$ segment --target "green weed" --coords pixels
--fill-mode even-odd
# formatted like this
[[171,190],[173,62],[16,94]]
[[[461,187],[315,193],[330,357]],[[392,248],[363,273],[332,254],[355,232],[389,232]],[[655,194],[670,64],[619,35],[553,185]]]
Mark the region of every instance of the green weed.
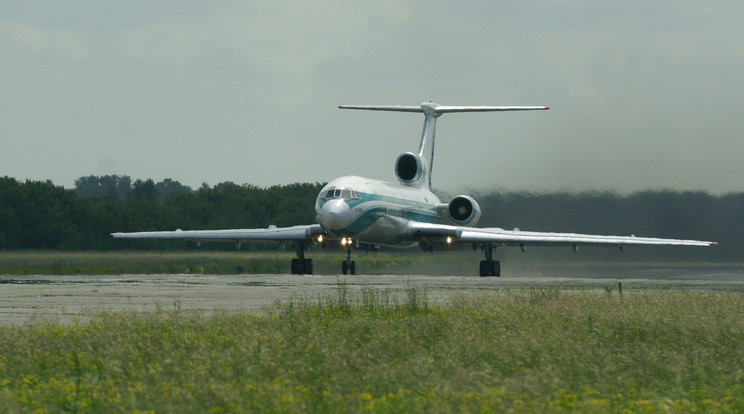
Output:
[[258,314],[185,312],[175,303],[173,310],[150,313],[109,313],[93,315],[90,324],[67,326],[44,323],[0,327],[0,412],[415,412],[744,412],[744,314],[744,294],[737,292],[692,292],[647,291],[610,295],[597,291],[527,290],[460,296],[442,305],[427,303],[425,291],[409,287],[403,291],[349,290],[341,279],[330,297],[304,298],[277,304]]

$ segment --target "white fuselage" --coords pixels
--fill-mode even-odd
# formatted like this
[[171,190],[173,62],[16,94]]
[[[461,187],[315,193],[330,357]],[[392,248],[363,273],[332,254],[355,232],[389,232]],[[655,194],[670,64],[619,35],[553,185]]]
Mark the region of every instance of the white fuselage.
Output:
[[351,238],[358,244],[382,245],[405,248],[415,246],[415,242],[401,240],[401,235],[409,221],[432,223],[438,219],[442,205],[438,197],[426,188],[418,188],[355,176],[345,176],[333,180],[323,188],[316,200],[315,207],[318,222],[325,232],[336,238]]

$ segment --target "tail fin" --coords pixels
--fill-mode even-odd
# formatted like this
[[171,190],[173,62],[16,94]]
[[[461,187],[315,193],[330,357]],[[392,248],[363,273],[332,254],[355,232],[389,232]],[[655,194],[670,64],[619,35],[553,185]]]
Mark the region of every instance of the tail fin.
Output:
[[546,106],[445,106],[430,102],[425,102],[418,106],[354,106],[342,105],[338,107],[342,109],[369,110],[380,111],[411,112],[424,113],[425,117],[424,123],[418,155],[425,162],[424,169],[424,178],[422,181],[431,189],[431,174],[433,167],[433,163],[436,123],[436,119],[445,113],[466,112],[484,112],[507,111],[538,110],[546,110],[550,108]]

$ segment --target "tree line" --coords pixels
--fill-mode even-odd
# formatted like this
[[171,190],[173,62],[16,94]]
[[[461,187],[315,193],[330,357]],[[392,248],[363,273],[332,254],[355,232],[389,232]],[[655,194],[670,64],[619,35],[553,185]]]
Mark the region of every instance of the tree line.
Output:
[[313,202],[323,185],[306,183],[275,186],[263,188],[247,184],[242,185],[226,182],[211,186],[204,185],[196,191],[171,180],[156,183],[152,180],[138,180],[132,183],[128,176],[89,177],[76,180],[76,189],[66,189],[49,181],[29,181],[21,182],[9,177],[0,178],[0,250],[48,249],[65,250],[105,250],[139,248],[174,249],[188,247],[187,243],[177,241],[117,240],[111,238],[109,233],[154,230],[240,228],[258,228],[270,225],[284,226],[315,222]]
[[[152,180],[132,180],[127,176],[85,176],[75,181],[75,189],[66,189],[49,181],[20,181],[8,177],[0,178],[0,250],[49,249],[61,250],[182,249],[193,248],[193,244],[180,241],[142,240],[115,240],[110,237],[111,232],[187,229],[263,228],[271,225],[286,226],[315,223],[314,201],[323,183],[302,183],[265,187],[227,182],[211,186],[205,184],[195,190],[169,179],[157,183]],[[702,192],[646,191],[623,196],[613,192],[551,193],[505,192],[496,191],[475,196],[482,208],[483,217],[478,226],[526,230],[686,238],[718,241],[721,245],[712,253],[703,249],[662,249],[666,255],[727,260],[744,259],[740,241],[744,239],[744,193],[733,193],[717,196]],[[265,246],[247,244],[244,249],[266,248]],[[210,248],[231,248],[214,243]],[[659,250],[651,249],[650,254],[658,254]]]

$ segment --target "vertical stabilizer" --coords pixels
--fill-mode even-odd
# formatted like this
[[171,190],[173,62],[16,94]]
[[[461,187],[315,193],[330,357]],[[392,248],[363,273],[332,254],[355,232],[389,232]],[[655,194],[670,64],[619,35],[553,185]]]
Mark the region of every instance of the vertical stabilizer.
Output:
[[433,161],[435,145],[436,125],[436,120],[442,114],[435,111],[437,104],[427,102],[420,105],[425,117],[418,155],[423,160],[423,176],[421,181],[429,190],[431,187],[431,175],[433,168]]
[[[415,180],[406,181],[405,184],[417,187],[431,188],[431,175],[433,167],[433,163],[436,129],[436,119],[445,113],[460,112],[488,112],[534,110],[548,110],[548,106],[445,106],[430,102],[425,102],[418,106],[356,106],[340,105],[339,109],[347,109],[404,112],[424,113],[425,117],[418,154],[421,163],[421,175],[415,174]],[[399,159],[410,154],[404,162],[414,155],[409,153],[402,155]]]

